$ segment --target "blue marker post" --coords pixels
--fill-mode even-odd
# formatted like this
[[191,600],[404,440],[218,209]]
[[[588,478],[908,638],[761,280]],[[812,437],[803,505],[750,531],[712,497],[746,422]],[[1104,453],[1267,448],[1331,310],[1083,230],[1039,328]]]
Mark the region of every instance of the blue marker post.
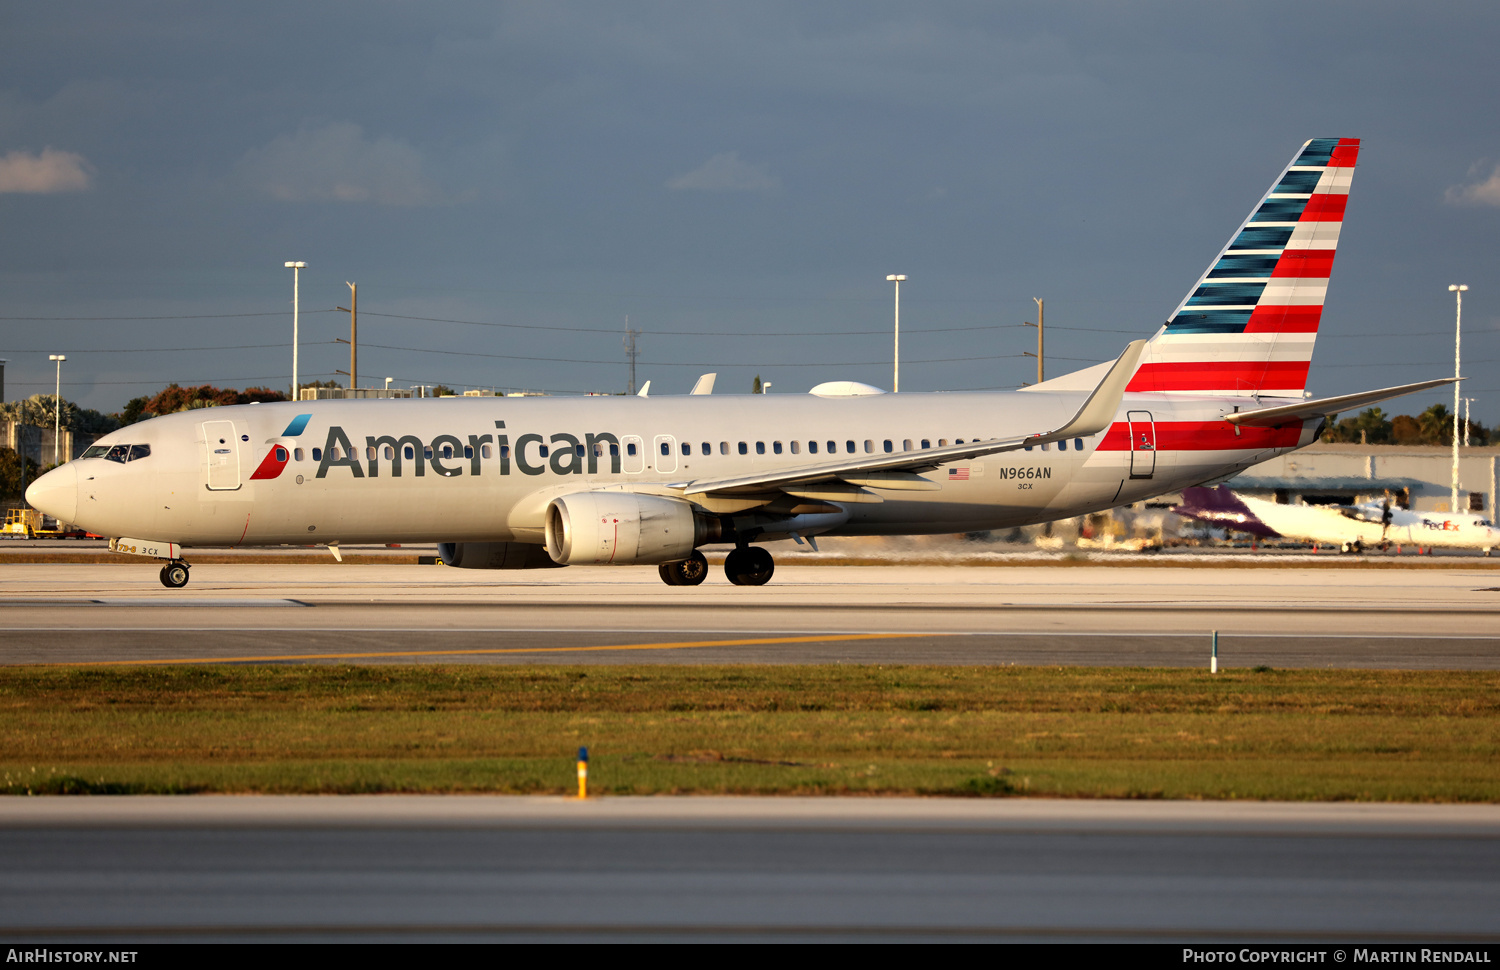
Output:
[[577,768],[578,786],[578,796],[580,800],[587,798],[588,752],[587,747],[579,747],[578,752]]
[[1218,631],[1214,629],[1211,633],[1211,661],[1210,670],[1211,674],[1217,674],[1218,668]]

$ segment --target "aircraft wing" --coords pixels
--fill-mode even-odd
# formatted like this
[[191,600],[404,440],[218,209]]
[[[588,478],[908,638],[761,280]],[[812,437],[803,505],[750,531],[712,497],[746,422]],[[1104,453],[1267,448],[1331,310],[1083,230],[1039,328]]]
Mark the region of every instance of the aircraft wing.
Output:
[[1294,404],[1226,415],[1224,419],[1237,426],[1269,427],[1284,424],[1294,420],[1319,417],[1363,407],[1389,399],[1456,382],[1457,378],[1440,379],[1341,396],[1300,402]]
[[839,479],[901,487],[922,487],[915,479],[915,472],[932,470],[945,463],[964,460],[1069,438],[1090,436],[1110,427],[1117,413],[1127,385],[1134,373],[1146,341],[1131,342],[1071,419],[1056,430],[918,451],[854,457],[842,460],[790,467],[751,475],[673,484],[673,488],[682,488],[685,495],[763,491],[767,489],[802,486]]

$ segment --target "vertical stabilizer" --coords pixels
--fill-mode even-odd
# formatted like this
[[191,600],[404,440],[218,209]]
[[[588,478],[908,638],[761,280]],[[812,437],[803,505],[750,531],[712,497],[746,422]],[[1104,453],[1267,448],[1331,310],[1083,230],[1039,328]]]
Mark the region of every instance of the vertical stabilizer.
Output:
[[1324,138],[1307,141],[1157,335],[1151,340],[1129,391],[1281,397],[1302,397],[1359,147],[1359,139]]

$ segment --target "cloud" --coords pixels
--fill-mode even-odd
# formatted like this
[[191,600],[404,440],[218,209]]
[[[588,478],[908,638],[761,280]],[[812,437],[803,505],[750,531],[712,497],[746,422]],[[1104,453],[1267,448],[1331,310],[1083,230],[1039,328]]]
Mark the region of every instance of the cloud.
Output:
[[46,147],[39,156],[23,151],[14,151],[0,158],[0,193],[16,193],[39,194],[88,190],[91,184],[90,167],[82,155]]
[[741,161],[736,150],[715,155],[695,170],[668,180],[665,185],[670,189],[679,190],[775,192],[780,189],[780,180],[768,174],[767,166]]
[[[1454,204],[1500,206],[1500,165],[1497,165],[1487,179],[1467,185],[1450,187],[1445,194],[1446,201]],[[1476,166],[1470,174],[1475,175]]]
[[359,125],[340,121],[320,128],[302,128],[294,134],[280,134],[265,146],[248,151],[236,165],[236,175],[255,190],[278,201],[300,201],[366,203],[389,206],[417,206],[443,203],[442,193],[422,174],[423,154],[408,143],[387,135],[369,140]]

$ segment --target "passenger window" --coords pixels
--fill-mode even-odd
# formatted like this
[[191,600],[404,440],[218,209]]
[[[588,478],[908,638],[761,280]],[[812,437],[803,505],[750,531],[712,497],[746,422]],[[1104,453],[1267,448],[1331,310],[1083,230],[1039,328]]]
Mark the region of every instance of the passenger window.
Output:
[[965,441],[964,439],[956,439],[955,442],[956,445],[962,445],[966,442]]
[[425,460],[431,460],[433,456],[433,448],[429,445],[424,447],[423,452]]
[[637,453],[637,445],[633,442],[629,442],[626,447],[627,456],[634,457]]
[[930,439],[921,439],[921,449],[930,449],[931,447]]
[[800,442],[793,440],[795,441],[790,442],[790,452],[795,455],[800,453]]
[[285,463],[288,459],[289,455],[285,447],[279,445],[274,447],[275,460],[280,463]]
[[[609,449],[611,457],[617,457],[619,454],[619,446],[615,443],[611,443]],[[633,455],[633,446],[631,452]]]
[[[133,461],[150,456],[150,446],[145,444],[138,444],[130,446],[129,460]],[[277,459],[285,462],[284,457]]]
[[464,448],[464,457],[471,460],[474,456],[474,450],[472,446],[466,445]]
[[294,461],[300,462],[304,460],[304,450],[301,448],[295,448],[293,451]]
[[681,445],[681,452],[683,456],[691,456],[692,451],[691,444],[684,441]]
[[833,454],[837,453],[837,447],[836,442],[831,440],[826,442],[826,450],[828,454]]
[[[500,445],[499,452],[502,459],[508,459],[510,455],[511,451],[510,447],[507,445]],[[410,457],[409,448],[408,450],[408,457]]]
[[748,447],[746,442],[742,441],[738,443],[738,452],[740,455],[744,455],[748,454]]
[[729,455],[729,446],[727,441],[721,441],[719,446],[720,454],[723,455]]
[[322,461],[322,449],[316,447],[311,450],[312,460],[320,462]]
[[1046,452],[1050,450],[1050,443],[1043,442],[1041,446],[1042,451]]
[[883,441],[883,449],[885,453],[892,453],[894,450],[892,441],[888,439]]
[[1029,452],[1033,450],[1033,445],[1024,445],[1024,451]]
[[550,454],[550,446],[543,444],[538,446],[538,455],[542,458],[548,458]]
[[903,442],[903,451],[909,451],[913,450],[913,443],[911,439],[905,439]]
[[484,459],[488,459],[492,457],[492,448],[490,444],[486,443],[481,445],[481,457]]
[[[413,445],[407,445],[403,447],[404,458],[407,460],[411,460],[415,457]],[[314,453],[316,457],[316,449]]]
[[1059,451],[1067,451],[1067,443],[1065,439],[1061,440],[1057,443]]
[[712,452],[711,446],[709,442],[701,442],[701,454],[704,456],[709,456]]
[[757,441],[756,444],[756,453],[759,455],[764,455],[766,450],[765,447],[765,443]]
[[442,455],[444,459],[452,459],[454,456],[453,448],[451,444],[445,444],[442,449]]
[[1075,450],[1082,451],[1084,447],[1083,438],[1074,438],[1074,444]]
[[852,440],[848,440],[846,443],[846,452],[853,455],[856,451],[856,443]]
[[818,454],[818,442],[814,440],[810,440],[808,443],[808,449],[810,454]]
[[580,444],[575,446],[574,450],[576,457],[582,458],[586,456],[586,445]]
[[670,446],[668,442],[663,441],[660,445],[660,451],[661,455],[666,456],[670,455]]
[[776,454],[781,454],[783,450],[782,443],[779,441],[774,441],[772,445],[773,451]]
[[868,454],[874,451],[873,441],[867,438],[864,442],[864,452]]
[[938,445],[940,448],[949,446],[947,439],[939,439]]

